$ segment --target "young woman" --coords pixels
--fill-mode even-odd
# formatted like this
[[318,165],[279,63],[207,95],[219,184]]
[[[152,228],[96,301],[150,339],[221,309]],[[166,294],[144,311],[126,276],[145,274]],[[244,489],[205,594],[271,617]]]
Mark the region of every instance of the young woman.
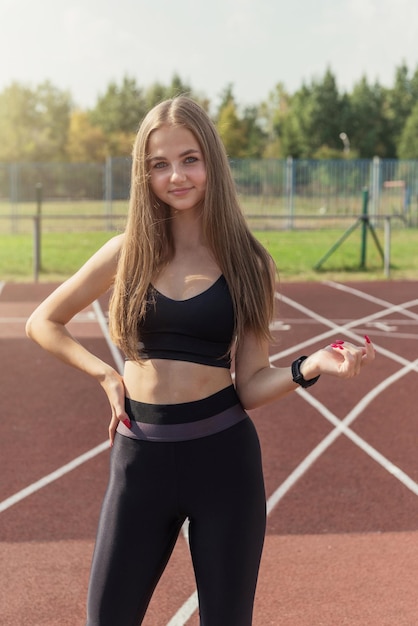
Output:
[[[350,378],[374,358],[374,349],[367,337],[363,347],[340,341],[280,369],[270,365],[268,356],[269,326],[273,316],[275,276],[272,260],[250,232],[241,213],[225,151],[212,122],[201,106],[184,96],[161,103],[149,112],[141,125],[134,145],[129,216],[125,233],[110,240],[85,265],[39,306],[27,322],[27,335],[62,360],[95,378],[107,394],[112,414],[109,430],[111,449],[110,478],[101,513],[89,587],[87,626],[133,626],[141,623],[155,587],[167,563],[184,520],[188,517],[190,546],[197,584],[201,626],[251,626],[256,584],[265,531],[265,496],[259,444],[253,424],[245,411],[273,401],[299,387],[312,385],[321,374]],[[123,376],[87,350],[65,328],[73,316],[112,287],[109,317],[111,337],[127,357]],[[235,370],[234,385],[230,374],[233,359]]]

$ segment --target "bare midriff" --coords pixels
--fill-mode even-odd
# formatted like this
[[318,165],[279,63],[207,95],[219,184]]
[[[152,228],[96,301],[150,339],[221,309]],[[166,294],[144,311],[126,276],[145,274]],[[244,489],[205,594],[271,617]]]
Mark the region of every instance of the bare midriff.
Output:
[[124,381],[127,396],[136,401],[154,404],[175,404],[194,401],[203,399],[219,391],[232,384],[231,372],[228,368],[215,367],[187,362],[158,359],[151,359],[138,363],[131,361],[125,361]]

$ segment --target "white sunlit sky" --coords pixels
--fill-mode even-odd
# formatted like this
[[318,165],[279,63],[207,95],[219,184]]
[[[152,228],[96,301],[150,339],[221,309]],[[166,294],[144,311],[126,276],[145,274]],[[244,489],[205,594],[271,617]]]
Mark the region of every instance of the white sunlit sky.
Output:
[[197,92],[208,97],[215,106],[226,86],[231,84],[238,104],[259,104],[280,81],[291,94],[305,82],[322,78],[328,67],[334,73],[340,91],[348,91],[365,75],[371,83],[376,81],[385,86],[393,85],[395,69],[405,62],[412,73],[418,67],[418,0],[205,0],[65,0],[0,0],[0,91],[14,81],[33,87],[46,80],[59,88],[70,92],[76,105],[85,108],[92,107],[111,81],[121,82],[125,75],[133,78],[144,88],[158,81],[168,86],[175,72]]

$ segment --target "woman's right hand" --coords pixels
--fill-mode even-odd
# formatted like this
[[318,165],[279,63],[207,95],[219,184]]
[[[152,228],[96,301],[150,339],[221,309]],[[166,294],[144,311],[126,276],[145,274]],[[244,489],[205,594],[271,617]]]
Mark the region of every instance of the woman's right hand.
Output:
[[121,420],[127,428],[131,427],[130,419],[125,410],[125,388],[122,376],[117,371],[110,367],[103,380],[100,383],[106,394],[111,408],[111,419],[108,430],[109,434],[109,440],[110,446],[113,446],[116,429]]

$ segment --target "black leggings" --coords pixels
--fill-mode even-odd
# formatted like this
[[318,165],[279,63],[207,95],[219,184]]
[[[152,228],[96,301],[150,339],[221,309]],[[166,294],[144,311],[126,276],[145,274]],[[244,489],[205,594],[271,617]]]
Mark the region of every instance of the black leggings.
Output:
[[135,626],[141,624],[154,589],[170,557],[183,522],[189,517],[189,539],[198,592],[201,626],[251,626],[253,603],[265,531],[265,495],[259,441],[251,419],[247,417],[237,424],[216,434],[188,441],[172,442],[156,442],[133,439],[117,434],[111,454],[110,480],[102,508],[93,560],[89,590],[87,626]]

